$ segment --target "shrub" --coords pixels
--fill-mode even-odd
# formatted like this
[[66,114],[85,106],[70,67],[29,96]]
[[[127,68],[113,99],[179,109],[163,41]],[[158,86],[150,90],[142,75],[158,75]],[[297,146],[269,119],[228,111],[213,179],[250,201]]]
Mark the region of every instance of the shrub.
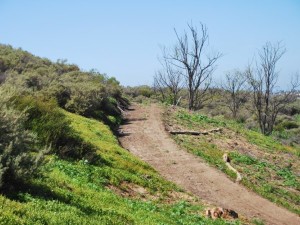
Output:
[[56,97],[61,107],[65,108],[68,111],[78,114],[86,116],[91,116],[97,110],[101,109],[101,105],[104,98],[108,95],[110,95],[106,93],[106,88],[101,82],[102,77],[98,76],[94,76],[86,73],[76,71],[78,72],[71,72],[61,75],[59,81],[54,84],[50,87],[52,95]]
[[143,86],[139,86],[138,89],[138,90],[139,95],[143,95],[142,96],[150,98],[153,94],[153,91],[151,87],[144,85]]
[[292,121],[286,121],[282,124],[283,126],[283,127],[287,129],[292,129],[300,127],[299,126],[296,122]]
[[121,115],[121,113],[119,109],[118,110],[117,102],[114,98],[110,97],[111,98],[107,98],[103,100],[102,105],[101,107],[103,111],[107,113],[108,115],[117,116]]
[[99,165],[104,163],[106,161],[101,158],[101,156],[96,153],[96,149],[97,150],[94,146],[89,143],[85,142],[79,135],[74,133],[74,134],[67,136],[63,137],[60,141],[60,145],[57,147],[57,151],[56,151],[62,158],[66,158],[71,159],[80,160],[84,159],[93,164],[95,164]]
[[43,156],[46,150],[39,150],[36,144],[36,138],[34,134],[25,129],[24,125],[27,119],[24,111],[18,111],[12,108],[12,107],[9,103],[12,98],[11,94],[2,90],[0,93],[0,164],[0,189],[4,187],[29,178],[35,174],[40,163],[42,162]]
[[141,85],[143,86],[129,87],[124,88],[124,90],[126,94],[127,95],[133,98],[135,98],[139,96],[144,96],[142,97],[150,98],[153,94],[154,96],[154,92],[151,87],[150,87],[146,85]]
[[298,114],[300,114],[300,107],[299,102],[295,102],[294,104],[289,105],[283,109],[282,108],[281,113],[282,113],[286,115],[292,116]]
[[[40,58],[33,55],[20,49],[14,49],[10,46],[0,45],[0,83],[10,84],[18,89],[18,93],[22,93],[22,95],[26,95],[43,96],[44,99],[54,98],[60,107],[74,113],[89,117],[97,117],[97,112],[101,111],[108,115],[107,111],[113,111],[112,115],[119,114],[120,117],[120,111],[114,109],[114,105],[109,102],[111,97],[116,100],[118,107],[127,106],[122,96],[122,90],[118,81],[113,77],[110,78],[94,70],[87,72],[80,71],[77,65],[67,64],[67,60],[58,60],[55,64],[49,60]],[[148,87],[142,87],[140,92],[148,96],[152,89]]]
[[21,110],[27,109],[27,114],[28,114],[26,122],[25,121],[26,128],[31,130],[38,135],[38,138],[42,144],[52,145],[54,147],[59,147],[59,142],[61,138],[68,135],[71,131],[69,126],[70,122],[65,118],[65,116],[58,107],[55,100],[45,101],[42,97],[26,96],[22,97],[18,97],[16,101],[17,105],[16,106]]
[[67,103],[71,98],[71,92],[70,88],[65,87],[63,84],[53,84],[55,85],[51,85],[43,94],[45,96],[49,96],[56,99],[57,102],[60,107],[64,108]]
[[297,128],[300,126],[296,123],[298,122],[292,121],[283,121],[283,122],[278,124],[275,128],[276,131],[281,131],[288,130],[296,128]]
[[70,126],[70,121],[66,117],[63,111],[58,106],[55,100],[44,100],[42,97],[26,96],[16,98],[16,105],[18,108],[23,110],[26,109],[28,114],[25,124],[26,128],[31,130],[36,134],[41,146],[46,144],[52,146],[52,152],[58,154],[60,157],[65,158],[80,159],[85,158],[92,162],[96,162],[99,157],[97,157],[95,148],[81,139],[74,131]]

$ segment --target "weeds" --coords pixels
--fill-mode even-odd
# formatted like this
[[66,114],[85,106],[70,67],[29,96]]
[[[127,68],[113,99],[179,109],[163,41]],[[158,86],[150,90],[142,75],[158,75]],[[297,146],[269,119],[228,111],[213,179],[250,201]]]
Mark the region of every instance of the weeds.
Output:
[[188,113],[184,111],[182,111],[177,114],[177,116],[178,118],[183,120],[190,121],[201,124],[212,124],[218,126],[226,126],[226,123],[223,121],[222,121],[208,117],[209,116],[198,114],[194,114]]

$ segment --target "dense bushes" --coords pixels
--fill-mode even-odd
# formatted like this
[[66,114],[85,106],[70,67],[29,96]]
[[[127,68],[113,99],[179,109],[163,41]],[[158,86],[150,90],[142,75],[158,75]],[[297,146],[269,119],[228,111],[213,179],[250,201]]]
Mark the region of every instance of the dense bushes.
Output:
[[141,96],[149,98],[153,95],[154,95],[154,92],[151,87],[150,87],[146,85],[142,85],[140,86],[132,87],[128,87],[124,88],[124,90],[125,94],[131,98],[135,98],[139,96]]
[[5,81],[6,84],[11,85],[17,88],[20,95],[42,96],[46,100],[55,99],[61,108],[74,113],[89,117],[99,118],[103,117],[101,114],[116,116],[116,114],[121,115],[120,107],[127,107],[128,101],[124,100],[119,83],[114,77],[110,78],[94,70],[87,72],[80,71],[77,65],[71,64],[67,64],[65,60],[59,60],[55,63],[48,60],[40,58],[20,49],[13,49],[12,47],[0,44],[0,73],[5,75],[0,82]]
[[99,109],[103,100],[106,96],[104,85],[101,82],[102,78],[101,75],[91,75],[86,73],[80,72],[69,72],[71,73],[66,73],[60,76],[58,80],[51,85],[51,91],[46,90],[46,92],[51,93],[53,97],[56,97],[61,107],[67,110],[81,115],[90,116],[95,110]]
[[58,146],[60,139],[70,133],[69,122],[66,120],[64,115],[58,107],[54,100],[50,100],[46,101],[41,97],[27,96],[20,96],[16,98],[16,107],[22,110],[27,109],[27,114],[28,114],[26,122],[25,121],[26,128],[31,130],[38,135],[40,142],[45,144],[54,146],[54,147]]
[[[49,151],[63,158],[79,160],[86,159],[92,163],[98,164],[103,162],[93,146],[86,142],[72,129],[63,109],[78,114],[103,120],[112,127],[116,127],[120,122],[122,109],[127,107],[128,101],[124,98],[118,81],[114,78],[110,78],[93,70],[89,72],[83,72],[75,65],[66,63],[66,60],[59,60],[55,63],[47,59],[37,57],[20,49],[14,49],[10,46],[0,44],[0,83],[1,87],[0,106],[0,183],[7,184],[21,179],[26,179],[34,174],[42,158],[44,146],[48,146]],[[7,94],[9,89],[17,90],[12,94]]]
[[281,131],[286,130],[295,129],[293,128],[297,128],[300,126],[296,123],[298,122],[292,121],[285,121],[281,123],[275,127],[275,130]]
[[36,173],[38,165],[42,162],[43,155],[47,149],[43,147],[38,148],[36,136],[31,132],[24,128],[27,118],[24,110],[22,111],[15,110],[10,103],[13,95],[12,96],[9,92],[2,89],[0,92],[0,189],[4,187],[29,178]]
[[2,74],[1,83],[1,88],[8,88],[12,87],[16,89],[17,97],[15,95],[13,107],[20,111],[26,110],[27,116],[23,118],[22,122],[24,129],[29,130],[36,135],[35,144],[41,147],[45,145],[50,146],[52,152],[64,158],[80,159],[84,158],[94,162],[100,161],[95,152],[95,149],[81,139],[70,127],[70,123],[66,118],[63,109],[77,114],[102,120],[114,128],[118,126],[121,120],[121,111],[128,106],[128,101],[122,95],[121,88],[118,81],[114,77],[110,78],[94,70],[87,72],[81,71],[75,64],[67,64],[65,60],[59,60],[55,63],[47,59],[37,57],[27,52],[20,49],[14,49],[10,46],[0,44],[0,74]]
[[74,131],[70,126],[70,121],[66,118],[65,114],[62,109],[59,108],[54,99],[46,100],[41,97],[28,96],[16,97],[15,106],[22,110],[27,109],[27,118],[24,124],[26,128],[33,131],[37,135],[38,143],[41,145],[46,144],[50,146],[53,153],[55,153],[61,157],[64,158],[80,159],[85,158],[94,163],[99,157],[96,156],[95,149],[90,145],[82,140]]

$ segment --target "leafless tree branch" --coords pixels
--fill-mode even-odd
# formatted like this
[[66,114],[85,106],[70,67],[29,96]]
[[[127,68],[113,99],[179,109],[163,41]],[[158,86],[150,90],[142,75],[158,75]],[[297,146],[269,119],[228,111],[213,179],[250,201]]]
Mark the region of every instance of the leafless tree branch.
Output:
[[261,51],[259,52],[255,70],[249,66],[246,73],[248,82],[252,88],[253,94],[253,102],[260,129],[263,134],[268,135],[272,133],[277,117],[278,113],[288,104],[295,100],[295,92],[297,87],[299,87],[299,78],[295,79],[291,84],[291,88],[287,91],[280,93],[276,92],[276,86],[278,79],[279,74],[276,70],[276,64],[284,54],[286,50],[281,44],[280,42],[274,45],[268,42],[263,47]]
[[163,50],[163,57],[168,65],[164,68],[172,67],[173,72],[177,70],[176,74],[185,77],[187,87],[189,95],[189,109],[195,109],[200,108],[203,102],[204,97],[211,83],[211,77],[215,68],[216,61],[221,57],[221,53],[216,53],[209,57],[205,55],[205,49],[208,44],[208,33],[207,28],[204,24],[200,23],[200,31],[198,31],[196,27],[191,24],[188,24],[188,32],[184,30],[184,33],[181,37],[178,33],[176,29],[174,29],[177,41],[176,45],[168,52],[165,47]]

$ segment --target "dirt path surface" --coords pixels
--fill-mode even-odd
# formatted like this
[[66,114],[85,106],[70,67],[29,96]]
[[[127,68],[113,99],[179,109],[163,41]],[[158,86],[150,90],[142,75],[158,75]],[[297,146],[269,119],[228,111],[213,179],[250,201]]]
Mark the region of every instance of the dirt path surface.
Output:
[[126,116],[128,120],[127,124],[122,125],[120,129],[123,134],[120,138],[121,145],[132,153],[151,165],[163,176],[167,179],[175,183],[184,189],[209,202],[214,205],[235,210],[250,219],[255,218],[261,218],[266,224],[279,225],[296,225],[300,224],[300,217],[278,206],[250,191],[244,187],[231,181],[226,175],[216,169],[211,167],[198,157],[195,156],[178,147],[174,141],[170,138],[169,134],[165,131],[161,116],[162,110],[159,106],[153,104],[149,106],[142,106],[138,105],[132,106],[130,111],[128,111]]

